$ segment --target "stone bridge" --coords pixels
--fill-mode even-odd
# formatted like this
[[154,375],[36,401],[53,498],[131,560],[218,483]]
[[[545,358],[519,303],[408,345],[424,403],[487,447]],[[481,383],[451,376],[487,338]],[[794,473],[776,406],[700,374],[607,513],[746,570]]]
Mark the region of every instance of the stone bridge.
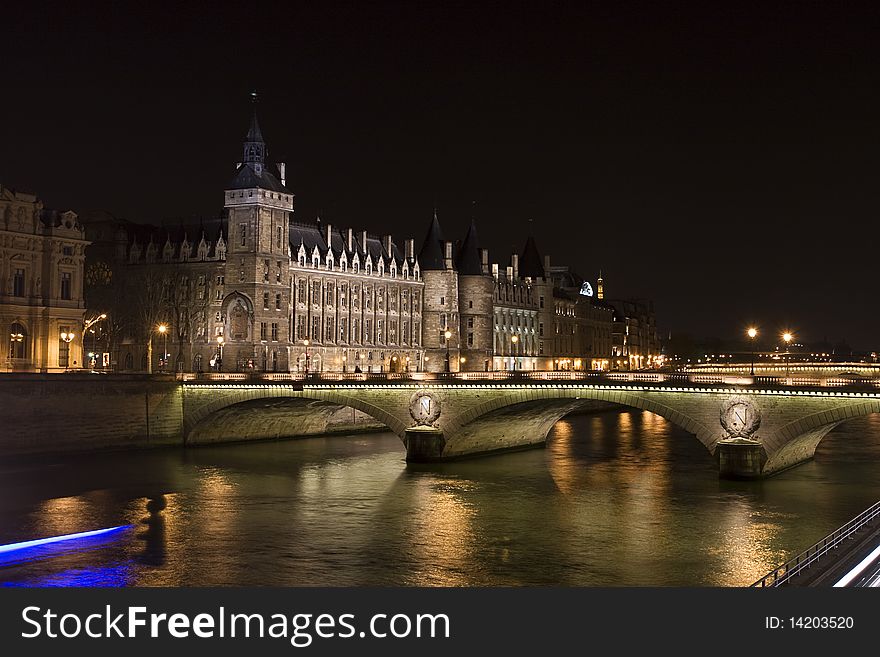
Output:
[[767,476],[810,459],[822,438],[842,421],[880,411],[880,393],[874,389],[825,388],[807,385],[767,386],[749,381],[749,385],[671,382],[512,380],[438,380],[292,381],[288,382],[242,381],[183,382],[182,415],[184,442],[191,444],[207,442],[220,427],[234,434],[268,438],[297,435],[296,424],[308,416],[350,407],[374,418],[402,438],[409,461],[437,461],[541,445],[555,422],[572,411],[616,405],[644,410],[658,415],[694,435],[718,461],[721,476],[756,478]]

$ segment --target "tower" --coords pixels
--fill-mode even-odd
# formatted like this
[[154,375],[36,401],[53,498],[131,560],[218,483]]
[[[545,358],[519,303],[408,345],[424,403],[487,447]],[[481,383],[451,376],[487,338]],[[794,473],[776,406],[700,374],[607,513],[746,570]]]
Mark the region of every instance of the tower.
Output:
[[432,372],[459,371],[460,361],[461,334],[459,323],[459,296],[458,277],[453,256],[453,243],[444,239],[435,207],[433,218],[418,256],[418,263],[425,286],[422,317],[423,333],[423,345],[425,349],[425,369]]
[[459,363],[461,371],[484,371],[490,368],[493,351],[493,323],[494,313],[493,302],[494,280],[489,273],[487,249],[480,249],[475,219],[472,217],[470,226],[456,258],[456,266],[458,273],[458,283],[460,316],[459,329],[461,339]]
[[601,269],[599,275],[597,282],[597,300],[603,300],[604,296],[603,279]]
[[266,166],[267,148],[254,111],[243,145],[243,158],[225,192],[225,207],[228,218],[225,281],[222,309],[224,344],[224,369],[231,370],[252,367],[256,370],[288,370],[289,356],[289,223],[293,208],[294,196]]

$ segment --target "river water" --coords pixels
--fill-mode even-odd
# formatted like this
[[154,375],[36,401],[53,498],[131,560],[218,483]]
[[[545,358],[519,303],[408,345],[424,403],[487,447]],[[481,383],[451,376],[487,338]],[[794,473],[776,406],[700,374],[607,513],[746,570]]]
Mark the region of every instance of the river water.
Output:
[[880,499],[880,415],[843,423],[821,443],[814,460],[763,482],[722,481],[710,456],[695,438],[647,411],[624,411],[566,417],[553,428],[546,448],[438,465],[406,465],[401,441],[389,432],[195,448],[136,451],[0,463],[0,544],[124,525],[132,526],[105,537],[0,554],[0,584],[7,586],[420,585],[437,586],[561,585],[578,586],[736,586],[750,583]]

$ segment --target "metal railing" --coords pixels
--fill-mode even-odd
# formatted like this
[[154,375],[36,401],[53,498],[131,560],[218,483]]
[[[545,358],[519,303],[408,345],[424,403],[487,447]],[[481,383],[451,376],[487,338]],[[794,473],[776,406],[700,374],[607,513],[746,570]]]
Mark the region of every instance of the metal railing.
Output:
[[781,586],[804,570],[809,568],[830,551],[836,549],[841,543],[850,538],[860,529],[880,515],[880,501],[879,501],[809,548],[767,574],[750,586],[760,588]]

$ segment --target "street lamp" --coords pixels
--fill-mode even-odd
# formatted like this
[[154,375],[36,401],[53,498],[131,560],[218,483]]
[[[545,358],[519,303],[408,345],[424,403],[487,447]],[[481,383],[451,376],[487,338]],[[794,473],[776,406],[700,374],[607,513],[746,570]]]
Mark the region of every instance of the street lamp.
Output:
[[783,332],[782,338],[786,344],[786,350],[785,354],[786,362],[786,380],[789,376],[789,359],[790,361],[789,352],[789,345],[793,337],[792,333],[789,331]]
[[68,345],[67,350],[67,361],[64,366],[69,368],[69,361],[70,357],[69,350],[69,346],[70,342],[75,338],[75,334],[72,332],[61,331],[60,336],[61,340],[65,342]]
[[224,336],[220,335],[216,337],[218,345],[217,372],[221,372],[222,366],[223,352]]
[[305,375],[308,376],[309,372],[309,340],[305,338],[304,343],[306,349],[305,356]]
[[754,348],[754,342],[758,332],[756,328],[752,327],[748,329],[747,334],[751,341],[751,367],[750,372],[751,376],[754,376],[754,357],[755,353]]
[[342,357],[342,372],[345,373],[346,371],[346,365],[347,357],[348,356],[344,355]]
[[107,314],[103,313],[84,321],[83,326],[83,351],[85,351],[85,345],[84,343],[87,332],[91,332],[93,337],[93,350],[89,357],[95,359],[95,364],[97,364],[97,344],[96,346],[97,339],[95,330],[90,328],[98,322],[107,318]]
[[163,352],[161,362],[161,367],[164,372],[165,368],[167,357],[167,333],[168,327],[164,324],[160,324],[157,328],[158,332],[163,336]]
[[512,335],[511,340],[514,346],[515,351],[513,365],[513,370],[516,371],[517,367],[518,347],[518,343],[519,339],[517,335]]
[[444,334],[445,339],[446,343],[445,364],[445,371],[448,372],[450,371],[450,360],[449,341],[452,335],[452,333],[447,329]]

